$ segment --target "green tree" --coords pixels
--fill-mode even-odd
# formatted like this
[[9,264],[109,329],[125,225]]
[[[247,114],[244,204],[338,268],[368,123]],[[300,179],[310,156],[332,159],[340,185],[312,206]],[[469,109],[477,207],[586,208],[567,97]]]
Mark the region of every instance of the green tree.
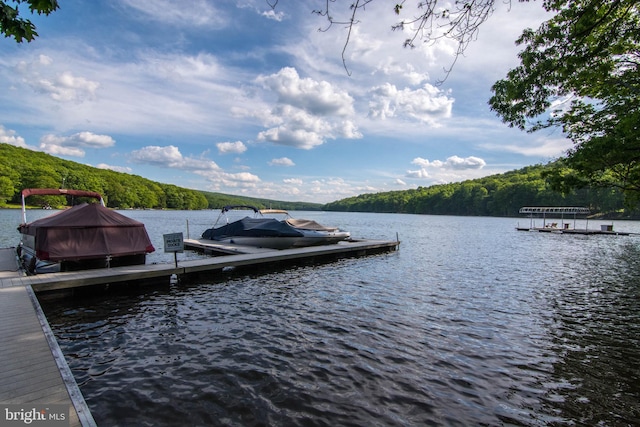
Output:
[[20,43],[24,40],[30,42],[38,36],[35,25],[28,19],[21,17],[19,8],[21,4],[26,4],[32,14],[35,13],[48,15],[59,8],[58,0],[13,0],[14,7],[9,6],[6,1],[0,0],[0,32],[6,36],[14,38],[16,42]]
[[8,200],[13,197],[16,191],[12,181],[9,177],[5,176],[0,176],[0,204],[4,204]]
[[[536,31],[526,30],[517,42],[526,47],[519,55],[522,64],[510,71],[506,78],[495,83],[489,105],[508,125],[532,132],[549,127],[560,126],[574,144],[567,157],[566,164],[576,174],[565,174],[567,187],[587,184],[621,188],[629,206],[635,206],[640,199],[640,6],[637,0],[606,1],[602,0],[546,0],[543,7],[557,14]],[[559,175],[555,181],[564,182]]]

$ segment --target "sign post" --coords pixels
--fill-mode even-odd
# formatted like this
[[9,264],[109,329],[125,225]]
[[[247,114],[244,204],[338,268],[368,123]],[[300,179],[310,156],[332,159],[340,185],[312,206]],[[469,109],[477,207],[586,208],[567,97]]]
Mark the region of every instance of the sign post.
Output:
[[174,253],[175,268],[179,267],[178,266],[177,259],[177,254],[178,252],[182,253],[184,249],[183,233],[172,233],[163,235],[164,239],[164,247],[165,253],[172,252]]

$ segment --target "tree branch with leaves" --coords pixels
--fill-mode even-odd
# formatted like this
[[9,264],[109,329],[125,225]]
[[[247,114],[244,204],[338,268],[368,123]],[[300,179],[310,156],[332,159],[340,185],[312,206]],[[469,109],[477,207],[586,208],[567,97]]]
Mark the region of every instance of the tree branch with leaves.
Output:
[[10,6],[6,1],[0,0],[0,32],[7,37],[14,38],[16,42],[20,43],[24,40],[31,42],[38,36],[35,25],[28,19],[21,17],[20,7],[22,4],[27,5],[31,13],[35,13],[48,15],[59,8],[58,0],[13,0],[14,7]]
[[560,127],[575,146],[568,151],[565,163],[577,173],[583,182],[591,185],[612,186],[623,189],[629,206],[636,206],[640,199],[640,4],[635,0],[607,1],[603,0],[547,0],[543,5],[557,14],[536,31],[526,30],[517,43],[526,47],[520,54],[521,65],[508,72],[506,78],[495,83],[492,89],[494,93],[489,102],[492,109],[510,126],[531,132],[551,127]]

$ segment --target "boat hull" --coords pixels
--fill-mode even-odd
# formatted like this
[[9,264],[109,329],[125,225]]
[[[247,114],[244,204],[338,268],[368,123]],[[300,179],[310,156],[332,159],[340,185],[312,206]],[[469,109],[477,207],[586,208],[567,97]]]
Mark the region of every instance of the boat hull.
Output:
[[146,254],[140,254],[121,256],[106,256],[74,260],[51,261],[38,258],[34,249],[21,244],[18,248],[19,259],[23,269],[29,274],[43,274],[70,271],[76,271],[134,265],[142,265],[146,263]]

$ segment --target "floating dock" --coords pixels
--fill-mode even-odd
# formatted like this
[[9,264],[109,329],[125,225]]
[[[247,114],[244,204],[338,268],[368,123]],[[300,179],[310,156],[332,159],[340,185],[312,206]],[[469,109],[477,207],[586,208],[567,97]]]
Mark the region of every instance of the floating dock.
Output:
[[[530,227],[524,227],[517,226],[515,230],[522,231],[526,231],[550,233],[563,234],[586,235],[614,235],[627,236],[635,233],[613,231],[613,225],[601,225],[599,229],[589,229],[587,220],[587,226],[582,229],[576,228],[576,215],[588,215],[590,212],[588,208],[582,207],[522,207],[518,212],[522,214],[528,214],[530,218]],[[533,219],[535,215],[542,216],[543,223],[542,227],[535,227]],[[571,228],[571,222],[565,220],[565,215],[573,216],[573,228]],[[547,215],[550,215],[554,219],[549,219]],[[561,219],[558,221],[558,215]]]
[[217,245],[212,242],[206,247],[196,241],[185,239],[185,248],[196,249],[213,253],[228,253],[223,256],[217,256],[166,263],[137,265],[100,269],[22,276],[0,277],[0,288],[30,285],[36,293],[41,292],[74,289],[102,285],[109,285],[126,282],[133,283],[140,281],[161,280],[163,284],[168,282],[170,276],[175,275],[185,278],[205,273],[209,275],[224,269],[246,267],[272,267],[300,262],[336,260],[342,258],[363,256],[397,250],[400,242],[394,241],[370,240],[356,240],[341,242],[331,245],[315,246],[280,250],[257,248],[238,245]]
[[[15,248],[2,248],[0,254],[0,279],[14,285],[0,287],[0,343],[0,358],[2,365],[0,372],[0,406],[5,409],[14,404],[25,411],[33,410],[37,411],[46,410],[53,405],[65,409],[65,419],[70,427],[82,426],[87,427],[96,425],[51,330],[32,288],[28,285],[20,285],[21,274],[16,259]],[[7,421],[5,411],[1,411],[0,420]]]
[[32,403],[36,408],[45,405],[66,405],[69,409],[69,426],[91,427],[96,425],[35,296],[35,292],[62,291],[95,286],[105,286],[146,281],[168,284],[172,275],[183,277],[214,274],[228,268],[256,267],[271,268],[298,262],[324,262],[347,257],[357,257],[395,251],[399,246],[399,241],[363,240],[353,240],[331,245],[279,250],[245,247],[238,245],[219,245],[209,241],[185,240],[185,248],[211,253],[226,255],[162,264],[153,264],[25,276],[19,268],[14,247],[0,249],[0,351],[0,405],[20,404],[26,411]]
[[609,226],[605,228],[597,229],[583,229],[559,228],[556,226],[549,226],[547,227],[515,227],[519,231],[527,231],[549,233],[565,234],[582,235],[611,235],[628,236],[634,233],[625,232],[621,232],[615,231]]

